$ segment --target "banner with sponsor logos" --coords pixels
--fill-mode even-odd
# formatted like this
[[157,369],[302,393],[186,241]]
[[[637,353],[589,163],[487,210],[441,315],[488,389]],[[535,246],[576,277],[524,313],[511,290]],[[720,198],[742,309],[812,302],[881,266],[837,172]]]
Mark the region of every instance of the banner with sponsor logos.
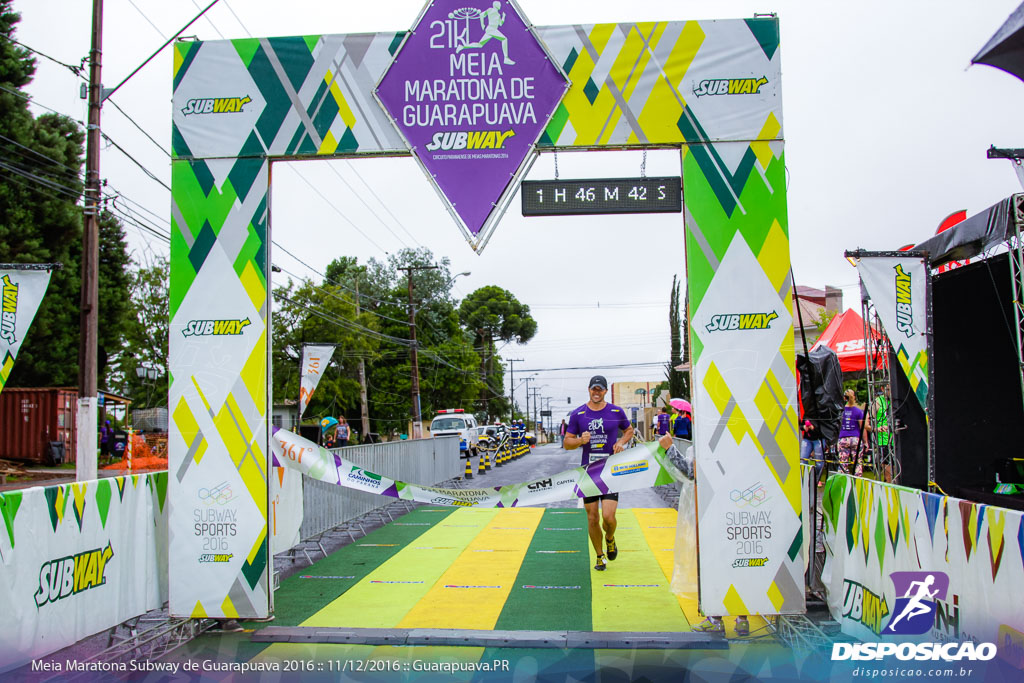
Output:
[[894,349],[900,365],[910,382],[911,388],[927,415],[929,388],[927,334],[927,300],[926,279],[929,275],[926,263],[922,257],[861,257],[857,265],[858,272]]
[[313,395],[318,384],[335,350],[335,345],[303,345],[300,366],[300,392],[298,414],[300,420]]
[[[789,263],[784,167],[779,24],[775,17],[727,20],[628,22],[533,27],[510,2],[443,2],[424,8],[416,35],[402,29],[372,34],[320,35],[174,43],[173,65],[170,341],[170,444],[172,551],[171,613],[177,616],[268,616],[267,389],[270,271],[269,172],[270,160],[412,154],[410,140],[430,134],[417,155],[437,155],[439,191],[468,212],[465,219],[453,211],[473,247],[480,250],[533,156],[528,146],[589,149],[681,146],[683,152],[690,301],[700,301],[732,236],[741,234],[783,300]],[[232,549],[232,563],[195,566],[205,540],[191,537],[199,490],[229,481],[237,498],[229,504],[235,536],[218,538]],[[758,369],[765,381],[765,430],[778,432],[776,413],[789,416],[795,401],[795,381],[778,368],[769,375]],[[767,456],[787,461],[764,466],[790,502],[795,499],[796,439],[775,435]],[[755,590],[790,610],[793,582],[761,569]],[[482,162],[517,174],[476,187],[477,174],[461,170]],[[390,95],[385,73],[401,85],[401,110],[381,106]],[[793,364],[790,335],[788,358],[783,345],[771,351],[773,367]],[[532,71],[534,67],[566,74],[570,86]],[[466,226],[495,202],[478,234]],[[551,113],[542,83],[554,84],[557,101]],[[415,79],[430,68],[441,70],[430,84]],[[748,290],[736,285],[735,299],[744,302]],[[703,365],[695,375],[695,385],[704,385]],[[705,340],[693,339],[696,359]],[[533,117],[542,129],[534,140]],[[746,580],[733,583],[745,593]]]
[[[707,615],[792,614],[804,612],[804,552],[794,347],[788,228],[786,216],[784,166],[781,145],[759,148],[734,142],[684,148],[684,186],[687,195],[686,246],[693,370],[694,444],[697,466],[698,529],[701,609]],[[726,159],[747,159],[718,178],[715,165]]]
[[167,532],[166,501],[167,472],[127,476],[49,487],[39,487],[0,493],[0,602],[4,614],[0,622],[0,672],[11,669],[160,606],[167,600]]
[[[639,445],[604,459],[534,481],[482,489],[458,489],[424,486],[390,479],[362,468],[332,452],[287,430],[276,429],[272,438],[273,465],[288,467],[315,479],[366,492],[425,503],[465,507],[512,507],[542,504],[643,488],[683,481],[685,477],[663,448],[652,442]],[[673,455],[685,467],[677,450]]]
[[2,391],[10,375],[19,350],[46,292],[51,274],[49,270],[24,270],[11,267],[0,269],[0,391]]
[[[1024,578],[1024,513],[834,473],[825,484],[823,503],[826,557],[822,579],[826,586],[828,607],[844,633],[868,642],[888,640],[915,641],[997,643],[999,656],[1024,669],[1024,614],[1019,607]],[[922,608],[919,614],[905,608],[916,596]]]

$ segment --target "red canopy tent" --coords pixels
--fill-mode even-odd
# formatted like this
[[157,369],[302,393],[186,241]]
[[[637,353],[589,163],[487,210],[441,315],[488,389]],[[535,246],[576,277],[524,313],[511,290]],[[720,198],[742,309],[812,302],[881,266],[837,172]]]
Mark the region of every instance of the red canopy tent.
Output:
[[812,350],[823,344],[828,346],[836,352],[843,372],[860,372],[865,370],[865,350],[864,325],[862,317],[851,308],[834,317],[813,347]]

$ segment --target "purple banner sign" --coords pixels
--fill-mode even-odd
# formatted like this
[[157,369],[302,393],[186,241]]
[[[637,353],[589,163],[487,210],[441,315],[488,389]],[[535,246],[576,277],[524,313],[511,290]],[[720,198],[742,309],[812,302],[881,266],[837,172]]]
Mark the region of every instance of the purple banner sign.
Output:
[[465,7],[467,0],[439,0],[428,4],[376,89],[378,98],[413,152],[459,219],[475,248],[481,248],[498,217],[496,213],[532,153],[535,144],[568,87],[567,81],[512,2],[478,0]]

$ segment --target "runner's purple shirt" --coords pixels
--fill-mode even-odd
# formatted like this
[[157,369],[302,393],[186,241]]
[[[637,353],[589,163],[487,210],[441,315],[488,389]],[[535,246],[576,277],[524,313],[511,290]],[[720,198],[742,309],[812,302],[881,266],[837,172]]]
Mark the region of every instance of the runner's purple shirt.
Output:
[[573,410],[567,428],[568,433],[578,436],[587,431],[591,432],[591,439],[589,444],[584,444],[581,465],[586,466],[592,461],[591,456],[595,458],[608,456],[613,454],[613,446],[619,435],[619,430],[625,431],[632,425],[622,408],[607,402],[603,409],[596,411],[589,408],[587,403]]
[[657,415],[658,433],[660,435],[664,435],[668,433],[670,419],[668,414],[664,413],[660,413]]

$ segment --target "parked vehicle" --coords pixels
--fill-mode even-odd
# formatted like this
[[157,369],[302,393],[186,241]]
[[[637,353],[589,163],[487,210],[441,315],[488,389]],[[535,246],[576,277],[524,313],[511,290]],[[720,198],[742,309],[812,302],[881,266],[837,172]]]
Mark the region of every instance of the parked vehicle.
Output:
[[460,436],[460,456],[464,458],[479,455],[479,444],[480,428],[475,418],[471,413],[467,413],[462,409],[448,409],[437,412],[430,425],[431,437],[456,435]]

